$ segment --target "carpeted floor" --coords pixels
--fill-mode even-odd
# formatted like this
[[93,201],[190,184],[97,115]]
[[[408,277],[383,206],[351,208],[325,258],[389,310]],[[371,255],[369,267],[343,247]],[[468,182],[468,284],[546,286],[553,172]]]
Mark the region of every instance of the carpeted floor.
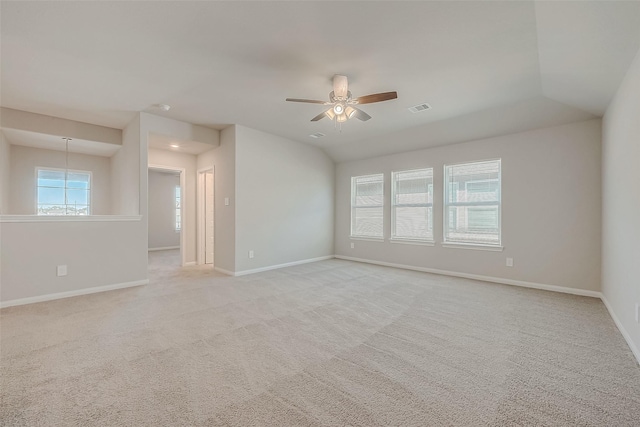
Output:
[[336,260],[325,261],[236,278],[223,276],[206,267],[177,268],[176,252],[151,253],[151,285],[1,310],[0,424],[4,426],[207,426],[640,426],[640,369],[600,300]]

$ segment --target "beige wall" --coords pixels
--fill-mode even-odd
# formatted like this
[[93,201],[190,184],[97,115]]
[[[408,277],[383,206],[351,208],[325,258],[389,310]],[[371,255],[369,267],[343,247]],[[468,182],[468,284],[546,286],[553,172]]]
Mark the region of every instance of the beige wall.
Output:
[[[41,218],[36,222],[6,222],[4,218],[0,218],[0,231],[2,238],[0,245],[0,303],[11,304],[18,300],[25,302],[61,293],[83,293],[97,287],[145,283],[147,276],[147,223],[145,217],[120,218],[116,217],[91,218],[87,221],[70,220],[50,221]],[[123,141],[123,146],[115,156],[123,153],[121,168],[117,170],[122,190],[118,199],[122,207],[138,211],[140,195],[146,200],[146,180],[141,184],[141,166],[146,178],[146,141],[140,139],[140,120],[138,116],[123,132],[128,135]],[[68,276],[56,277],[56,265],[68,265]]]
[[183,197],[183,229],[184,237],[183,258],[185,262],[191,263],[196,261],[196,176],[197,160],[195,155],[175,152],[166,150],[148,149],[148,162],[149,166],[162,166],[172,168],[185,169],[185,174],[184,179],[185,185]]
[[176,187],[180,187],[180,179],[179,175],[149,170],[148,182],[149,228],[148,245],[150,249],[157,248],[179,247],[180,243],[180,232],[175,230],[176,220],[175,197]]
[[[143,167],[144,176],[146,176],[146,136],[144,141],[141,136],[141,121],[139,115],[122,131],[122,147],[111,158],[111,207],[113,215],[136,215],[141,214],[141,188],[146,189],[146,181],[142,182],[141,167]],[[144,144],[144,149],[140,146]]]
[[602,210],[603,216],[602,239],[602,290],[605,297],[619,323],[637,358],[640,362],[640,324],[635,319],[636,304],[640,304],[640,51],[603,118],[603,199]]
[[[593,291],[600,291],[600,176],[601,124],[599,119],[584,122],[476,141],[338,164],[336,176],[336,208],[335,253],[339,255],[391,263]],[[442,231],[443,164],[502,158],[502,236],[504,251],[496,252],[441,247]],[[434,222],[435,246],[419,246],[389,242],[390,216],[389,196],[391,171],[414,169],[423,167],[434,167]],[[385,173],[385,242],[350,240],[350,177],[381,172]],[[506,257],[514,258],[514,267],[506,267]],[[353,241],[355,249],[349,248]]]
[[47,135],[55,135],[61,137],[66,137],[91,141],[96,141],[111,144],[122,145],[123,130],[112,128],[45,115],[2,107],[0,110],[0,127],[39,133]]
[[[47,167],[65,169],[65,152],[23,146],[13,145],[11,149],[10,196],[7,214],[24,215],[36,215],[36,167]],[[72,170],[91,171],[91,215],[111,215],[111,201],[110,182],[111,178],[109,157],[91,155],[75,153],[69,153],[68,160],[68,168]]]
[[[236,200],[236,126],[229,126],[220,132],[220,146],[214,149],[201,154],[197,157],[197,170],[214,169],[214,267],[229,272],[235,272]],[[225,198],[229,198],[229,205],[224,205]]]
[[[236,272],[320,257],[333,255],[334,182],[335,176],[334,164],[324,152],[314,147],[241,126],[236,126]],[[254,250],[254,259],[248,258],[248,250]]]
[[9,214],[10,181],[10,163],[11,147],[9,143],[2,132],[0,130],[0,214]]

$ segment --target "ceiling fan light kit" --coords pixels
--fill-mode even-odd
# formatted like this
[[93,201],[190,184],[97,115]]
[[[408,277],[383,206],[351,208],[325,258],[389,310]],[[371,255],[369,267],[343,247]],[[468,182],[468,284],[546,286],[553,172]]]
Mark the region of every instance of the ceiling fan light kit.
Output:
[[336,126],[354,117],[362,121],[366,121],[372,118],[368,114],[356,107],[355,105],[379,102],[395,99],[397,98],[397,92],[388,92],[369,95],[364,96],[353,99],[351,92],[348,89],[348,80],[346,76],[336,74],[333,78],[333,90],[329,95],[329,101],[324,101],[294,98],[287,98],[285,101],[321,104],[331,106],[327,110],[310,120],[313,121],[318,121],[325,117],[327,117],[335,122]]

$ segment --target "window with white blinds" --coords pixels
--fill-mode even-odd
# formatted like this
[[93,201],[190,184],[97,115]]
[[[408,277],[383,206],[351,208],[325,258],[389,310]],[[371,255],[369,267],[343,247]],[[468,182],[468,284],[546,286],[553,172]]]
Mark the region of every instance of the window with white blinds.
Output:
[[383,173],[374,175],[352,177],[351,202],[351,237],[372,238],[383,238],[384,179]]
[[392,172],[392,239],[424,241],[433,241],[433,168],[426,169]]
[[495,160],[453,165],[445,165],[444,241],[450,243],[489,245],[500,246],[501,239],[501,159]]

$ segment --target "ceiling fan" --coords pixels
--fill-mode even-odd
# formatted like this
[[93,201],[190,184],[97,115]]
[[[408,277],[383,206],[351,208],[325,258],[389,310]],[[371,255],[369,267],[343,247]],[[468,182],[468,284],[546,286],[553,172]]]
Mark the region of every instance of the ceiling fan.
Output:
[[344,122],[351,118],[357,118],[365,122],[372,117],[355,106],[358,105],[367,104],[395,99],[397,98],[397,92],[387,92],[368,95],[359,97],[354,99],[351,93],[348,89],[348,80],[346,76],[336,74],[333,78],[333,90],[329,95],[329,101],[311,100],[307,99],[287,98],[286,101],[319,104],[331,106],[330,108],[311,119],[311,121],[318,121],[326,117],[340,123]]

